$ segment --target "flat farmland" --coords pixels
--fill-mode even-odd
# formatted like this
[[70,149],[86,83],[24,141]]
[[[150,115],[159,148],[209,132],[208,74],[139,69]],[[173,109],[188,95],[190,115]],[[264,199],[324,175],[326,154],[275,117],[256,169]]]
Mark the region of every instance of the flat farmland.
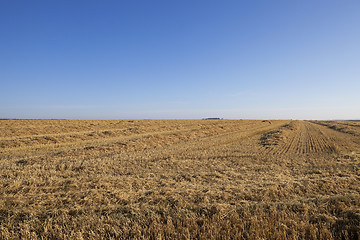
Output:
[[303,121],[281,120],[275,121],[247,120],[0,120],[0,239],[360,239],[360,121]]

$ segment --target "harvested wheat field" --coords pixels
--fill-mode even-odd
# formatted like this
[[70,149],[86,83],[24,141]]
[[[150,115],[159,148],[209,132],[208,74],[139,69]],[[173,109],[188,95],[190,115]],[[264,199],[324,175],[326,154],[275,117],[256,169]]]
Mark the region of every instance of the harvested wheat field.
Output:
[[360,121],[296,121],[214,120],[63,120],[1,120],[0,125],[0,239],[360,239]]

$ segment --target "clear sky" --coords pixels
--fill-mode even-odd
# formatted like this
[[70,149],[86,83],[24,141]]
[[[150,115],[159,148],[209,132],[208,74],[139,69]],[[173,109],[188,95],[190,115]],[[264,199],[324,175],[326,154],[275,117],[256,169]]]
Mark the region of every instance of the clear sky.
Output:
[[229,1],[195,0],[123,0],[53,0],[1,0],[0,5],[0,118],[59,118],[82,119],[153,118],[201,118],[206,117],[276,119],[360,119],[360,0],[282,0]]

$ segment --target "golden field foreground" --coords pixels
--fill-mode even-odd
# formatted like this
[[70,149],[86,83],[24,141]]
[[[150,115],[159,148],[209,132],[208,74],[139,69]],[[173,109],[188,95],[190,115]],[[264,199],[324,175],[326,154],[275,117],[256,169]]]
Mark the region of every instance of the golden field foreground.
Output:
[[360,239],[360,121],[311,121],[199,120],[82,120],[1,120],[0,125],[0,239]]

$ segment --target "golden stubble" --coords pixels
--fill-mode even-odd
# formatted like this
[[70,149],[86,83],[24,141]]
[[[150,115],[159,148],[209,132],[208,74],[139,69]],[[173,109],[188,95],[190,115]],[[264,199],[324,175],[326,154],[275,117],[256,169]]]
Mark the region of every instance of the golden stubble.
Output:
[[0,125],[0,239],[340,239],[357,239],[360,235],[360,149],[360,122],[293,121],[209,120],[1,120]]

